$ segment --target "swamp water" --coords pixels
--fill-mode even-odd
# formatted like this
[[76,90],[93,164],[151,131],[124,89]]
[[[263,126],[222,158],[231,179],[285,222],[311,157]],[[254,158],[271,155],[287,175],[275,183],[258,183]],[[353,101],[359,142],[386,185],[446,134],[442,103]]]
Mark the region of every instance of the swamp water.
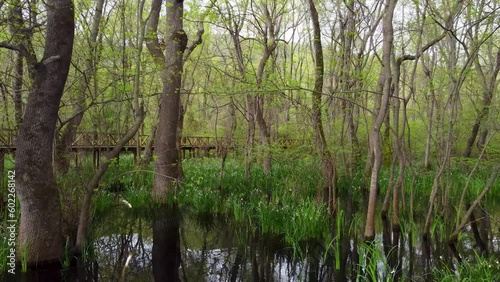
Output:
[[[151,213],[136,214],[122,205],[95,219],[93,227],[93,244],[86,248],[85,255],[92,263],[80,263],[62,272],[30,272],[18,275],[18,281],[177,281],[265,281],[369,281],[394,281],[396,276],[401,281],[435,281],[431,274],[431,268],[446,265],[453,268],[457,264],[443,238],[441,243],[436,226],[433,242],[429,247],[431,251],[431,259],[426,255],[421,234],[402,232],[399,251],[393,268],[389,267],[389,259],[384,255],[383,234],[377,235],[373,244],[368,246],[362,243],[361,237],[340,239],[336,237],[330,241],[320,238],[300,242],[293,246],[284,244],[284,238],[254,235],[259,233],[257,228],[232,223],[222,216],[201,215],[197,216],[169,208],[160,208]],[[467,230],[459,242],[460,252],[464,259],[474,260],[476,247],[471,230]],[[500,251],[499,228],[498,223],[492,223],[490,230],[490,255],[497,258]],[[368,248],[372,251],[371,261],[366,255]],[[343,252],[339,250],[336,246],[342,246]]]

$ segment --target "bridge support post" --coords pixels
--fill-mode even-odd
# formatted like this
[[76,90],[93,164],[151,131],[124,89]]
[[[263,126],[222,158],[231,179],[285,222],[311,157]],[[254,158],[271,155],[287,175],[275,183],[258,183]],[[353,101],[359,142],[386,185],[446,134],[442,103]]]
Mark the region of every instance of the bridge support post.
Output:
[[[120,162],[120,153],[118,153],[118,155],[116,157],[116,165],[119,166]],[[106,153],[106,155],[109,154],[109,153],[112,149],[110,147]]]
[[74,152],[75,160],[75,167],[78,168],[79,166],[79,155],[78,151],[76,151]]
[[93,153],[93,164],[95,169],[99,167],[100,162],[99,158],[100,160],[100,149],[98,148],[94,148]]

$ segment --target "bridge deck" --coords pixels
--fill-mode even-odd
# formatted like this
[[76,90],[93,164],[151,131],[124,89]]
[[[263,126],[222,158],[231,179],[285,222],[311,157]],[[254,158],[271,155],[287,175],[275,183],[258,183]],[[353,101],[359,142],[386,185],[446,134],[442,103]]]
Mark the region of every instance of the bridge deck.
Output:
[[[76,137],[70,148],[73,152],[82,151],[108,150],[112,149],[121,137],[121,135],[108,133],[78,132]],[[185,136],[181,137],[181,150],[208,150],[206,151],[214,150],[219,147],[230,148],[236,148],[244,145],[245,140],[241,139],[233,139],[229,141],[224,137]],[[11,129],[0,129],[0,148],[9,151],[14,151],[17,132]],[[144,149],[149,141],[149,135],[141,135],[133,137],[123,148],[122,151],[135,151],[137,148]],[[298,145],[298,140],[292,139],[278,139],[275,143],[285,148]]]

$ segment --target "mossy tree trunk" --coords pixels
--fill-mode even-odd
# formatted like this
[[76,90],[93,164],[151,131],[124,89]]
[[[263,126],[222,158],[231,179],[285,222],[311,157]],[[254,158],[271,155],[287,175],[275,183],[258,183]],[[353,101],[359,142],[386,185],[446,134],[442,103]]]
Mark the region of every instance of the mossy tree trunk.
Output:
[[329,214],[332,215],[336,210],[335,172],[335,168],[333,163],[331,154],[327,147],[323,126],[321,113],[322,95],[324,72],[324,68],[323,53],[321,41],[321,32],[318,13],[313,0],[309,0],[309,9],[313,25],[314,37],[314,48],[315,70],[315,81],[313,93],[312,108],[312,124],[317,147],[322,166],[322,172],[324,184],[322,193],[318,193],[323,195],[323,199],[327,205]]

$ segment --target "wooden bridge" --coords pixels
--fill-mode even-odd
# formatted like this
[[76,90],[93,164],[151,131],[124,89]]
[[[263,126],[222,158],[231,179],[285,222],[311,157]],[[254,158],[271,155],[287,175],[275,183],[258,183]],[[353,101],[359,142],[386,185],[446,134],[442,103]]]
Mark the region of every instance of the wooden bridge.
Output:
[[[234,150],[245,145],[245,140],[234,138],[228,142],[227,138],[223,137],[189,136],[183,136],[181,139],[180,149],[183,157],[187,157],[210,156],[212,151],[216,154],[219,148],[223,148],[227,150]],[[70,147],[71,151],[76,152],[104,152],[112,150],[115,145],[122,136],[118,134],[108,133],[84,132],[78,132],[74,141]],[[8,129],[0,129],[0,150],[11,152],[15,151],[15,141],[17,134],[16,130]],[[126,151],[136,154],[138,150],[143,151],[149,142],[149,135],[135,135],[121,150]],[[278,139],[274,143],[283,148],[293,147],[299,145],[298,139]]]

